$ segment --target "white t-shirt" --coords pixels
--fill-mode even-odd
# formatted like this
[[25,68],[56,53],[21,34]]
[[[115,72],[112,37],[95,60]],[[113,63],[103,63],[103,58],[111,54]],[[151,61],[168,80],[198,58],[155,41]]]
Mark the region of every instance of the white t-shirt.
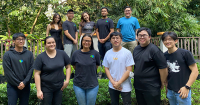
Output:
[[[128,50],[126,48],[122,47],[122,49],[120,51],[116,52],[113,51],[113,49],[108,50],[106,54],[105,55],[103,62],[103,66],[107,67],[108,68],[109,68],[110,73],[112,78],[113,78],[114,81],[119,81],[123,75],[126,71],[126,67],[131,66],[135,64],[133,58],[132,53]],[[128,79],[124,81],[121,85],[122,89],[121,92],[130,92],[132,90],[131,79],[129,76]],[[109,87],[116,90],[113,86],[111,82],[109,80]]]

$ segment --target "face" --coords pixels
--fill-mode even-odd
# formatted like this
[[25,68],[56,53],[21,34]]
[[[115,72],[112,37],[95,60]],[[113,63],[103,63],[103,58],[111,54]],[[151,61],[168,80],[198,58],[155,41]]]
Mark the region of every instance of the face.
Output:
[[72,20],[74,17],[74,12],[68,12],[67,15],[68,19]]
[[45,46],[47,50],[55,50],[56,44],[55,40],[53,39],[55,38],[48,38],[46,41],[46,45]]
[[25,38],[23,37],[19,37],[14,40],[13,41],[16,47],[23,47],[25,42]]
[[151,36],[150,37],[146,30],[144,30],[138,33],[138,40],[141,46],[143,47],[147,46],[150,42]]
[[87,49],[90,48],[92,41],[90,37],[86,36],[85,36],[82,41],[82,44],[83,48]]
[[132,12],[130,8],[126,8],[124,11],[124,13],[126,17],[130,17]]
[[163,41],[164,45],[169,49],[169,48],[173,48],[178,41],[179,40],[175,40],[173,39],[169,36],[167,36]]
[[111,41],[113,47],[120,47],[121,45],[122,40],[120,36],[112,36]]
[[86,13],[83,14],[83,18],[85,21],[89,21],[89,15]]
[[54,19],[55,23],[58,23],[60,20],[60,18],[58,14]]
[[101,15],[104,17],[105,17],[109,14],[108,13],[107,9],[102,9],[101,11]]

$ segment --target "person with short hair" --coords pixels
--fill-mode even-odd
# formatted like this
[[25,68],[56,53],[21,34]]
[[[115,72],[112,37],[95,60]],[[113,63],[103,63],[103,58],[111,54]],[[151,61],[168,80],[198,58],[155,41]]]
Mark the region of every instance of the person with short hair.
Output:
[[160,105],[161,99],[161,90],[165,85],[167,81],[167,77],[168,73],[167,68],[167,63],[163,53],[157,46],[151,43],[150,44],[151,35],[151,31],[149,28],[143,27],[138,29],[137,34],[138,40],[140,44],[134,49],[133,53],[133,57],[135,62],[134,69],[134,85],[136,96],[137,101],[138,105]]
[[19,105],[28,105],[29,100],[30,88],[30,81],[32,76],[33,70],[32,66],[34,61],[33,54],[24,47],[25,39],[25,35],[22,33],[15,33],[13,36],[13,38],[14,48],[10,48],[10,50],[5,53],[3,57],[3,67],[5,75],[7,82],[7,91],[8,101],[8,105],[16,105],[17,103],[18,98],[19,100]]
[[[44,42],[46,50],[47,51],[45,51],[38,55],[35,61],[33,66],[34,70],[35,83],[37,91],[37,95],[38,99],[40,99],[42,103],[42,105],[61,105],[62,101],[62,94],[64,89],[68,86],[70,78],[71,72],[70,58],[68,56],[63,50],[55,49],[56,45],[56,43],[54,38],[55,37],[49,36],[45,38]],[[65,78],[63,70],[63,67],[67,68],[66,69],[66,78]],[[66,81],[63,80],[66,79]]]
[[46,37],[50,36],[49,35],[49,33],[55,38],[56,42],[56,49],[64,50],[63,46],[63,42],[62,39],[63,41],[62,28],[62,23],[61,16],[57,13],[55,13],[53,17],[53,19],[51,23],[49,24],[48,24],[46,32]]
[[116,26],[118,32],[121,32],[123,36],[122,45],[122,46],[126,48],[133,53],[134,48],[137,46],[137,38],[136,33],[137,31],[140,27],[139,23],[136,17],[132,17],[131,15],[132,11],[132,8],[128,6],[127,5],[124,9],[124,11],[125,17],[120,18],[117,24],[117,28]]
[[118,32],[114,32],[110,34],[110,40],[112,44],[113,49],[108,50],[104,58],[103,62],[103,66],[105,66],[105,71],[107,76],[109,80],[109,92],[111,99],[111,105],[119,105],[119,95],[121,94],[123,100],[123,104],[126,105],[131,105],[131,92],[132,88],[131,83],[131,78],[129,77],[129,73],[132,72],[132,68],[134,64],[134,59],[133,61],[132,53],[128,50],[121,46],[122,38],[122,34]]
[[62,25],[62,26],[64,33],[64,40],[63,38],[64,42],[64,50],[70,58],[72,54],[72,53],[78,49],[78,34],[76,26],[77,25],[73,22],[72,21],[74,17],[74,11],[71,9],[70,8],[67,12],[67,14],[68,20],[65,21]]
[[190,51],[181,48],[177,48],[176,45],[177,41],[178,43],[178,38],[176,33],[172,32],[166,32],[161,36],[161,40],[162,40],[164,44],[168,49],[164,54],[166,58],[168,66],[168,71],[169,73],[168,78],[167,93],[167,97],[169,101],[170,105],[191,105],[191,87],[192,85],[195,81],[199,73],[198,70],[195,59],[194,58]]
[[74,67],[75,71],[75,75],[73,81],[73,88],[75,92],[76,97],[79,105],[95,105],[97,95],[99,87],[97,76],[96,77],[97,72],[97,68],[100,64],[100,57],[99,53],[95,50],[94,49],[92,36],[89,34],[84,34],[81,41],[81,48],[73,53],[72,58],[71,65]]
[[112,19],[108,18],[108,8],[104,7],[102,7],[101,10],[102,19],[99,19],[96,24],[96,33],[98,40],[98,46],[99,52],[101,56],[101,60],[103,60],[104,57],[106,52],[110,49],[112,48],[112,44],[110,42],[110,35],[113,31],[114,33],[114,24]]

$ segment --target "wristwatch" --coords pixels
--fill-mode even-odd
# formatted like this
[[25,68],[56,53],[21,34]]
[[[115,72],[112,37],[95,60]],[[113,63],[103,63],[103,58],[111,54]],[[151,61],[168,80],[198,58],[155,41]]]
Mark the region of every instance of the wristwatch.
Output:
[[190,87],[186,85],[185,84],[185,88],[190,90],[192,88]]

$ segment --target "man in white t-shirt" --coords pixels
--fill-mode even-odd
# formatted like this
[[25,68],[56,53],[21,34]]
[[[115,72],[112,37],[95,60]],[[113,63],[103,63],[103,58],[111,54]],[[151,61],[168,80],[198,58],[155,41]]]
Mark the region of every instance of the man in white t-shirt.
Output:
[[131,92],[132,88],[131,83],[131,79],[129,76],[129,74],[132,70],[133,64],[134,66],[134,61],[131,52],[125,48],[121,46],[122,38],[122,34],[118,32],[114,32],[110,34],[110,41],[112,44],[112,46],[113,48],[107,51],[104,58],[103,62],[103,66],[105,66],[105,70],[106,74],[110,81],[109,82],[109,92],[111,99],[111,105],[119,105],[119,95],[121,94],[123,100],[123,104],[126,105],[131,105]]

